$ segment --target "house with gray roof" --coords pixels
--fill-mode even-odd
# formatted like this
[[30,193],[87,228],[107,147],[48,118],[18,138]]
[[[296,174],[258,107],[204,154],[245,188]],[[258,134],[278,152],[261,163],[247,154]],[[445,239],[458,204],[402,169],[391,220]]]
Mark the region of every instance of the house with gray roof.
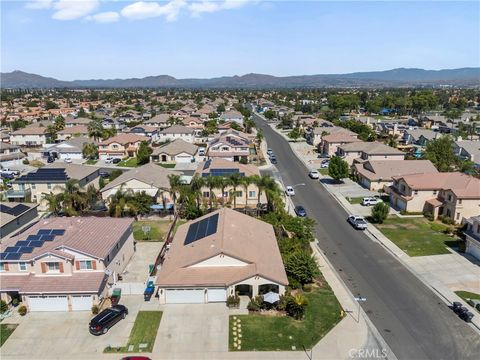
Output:
[[154,149],[151,155],[151,162],[174,163],[190,163],[196,161],[196,157],[198,153],[198,146],[191,143],[187,142],[182,139],[177,139],[173,141],[161,146]]

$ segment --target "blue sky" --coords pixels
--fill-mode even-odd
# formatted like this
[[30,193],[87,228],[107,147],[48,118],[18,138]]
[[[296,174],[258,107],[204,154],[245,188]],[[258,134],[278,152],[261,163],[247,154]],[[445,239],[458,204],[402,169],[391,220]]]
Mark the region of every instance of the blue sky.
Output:
[[480,66],[480,5],[479,1],[461,2],[406,2],[248,1],[207,1],[195,2],[184,0],[162,1],[48,0],[26,1],[5,1],[1,0],[1,71],[21,70],[64,80],[99,78],[122,78],[166,74],[180,78],[240,75],[251,72],[270,74],[278,76],[380,70],[402,67],[415,67],[433,69]]

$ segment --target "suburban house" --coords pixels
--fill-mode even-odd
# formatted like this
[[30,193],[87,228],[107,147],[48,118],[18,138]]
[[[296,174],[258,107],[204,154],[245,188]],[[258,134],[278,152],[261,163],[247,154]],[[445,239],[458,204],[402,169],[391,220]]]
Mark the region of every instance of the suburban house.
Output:
[[155,126],[145,125],[138,125],[131,128],[127,131],[127,133],[145,136],[151,138],[152,143],[153,142],[157,142],[159,138],[158,134],[158,130]]
[[21,150],[20,146],[7,143],[3,142],[0,142],[0,165],[3,167],[9,167],[13,165],[20,165],[23,158],[27,157]]
[[433,174],[437,172],[435,166],[428,160],[404,160],[400,161],[384,160],[367,160],[366,162],[354,164],[354,173],[358,179],[358,183],[364,187],[372,191],[379,191],[393,184],[393,177],[397,177],[410,174],[427,173]]
[[8,235],[14,232],[20,230],[24,226],[29,223],[33,220],[37,218],[38,214],[37,210],[38,204],[28,203],[22,203],[0,202],[0,215],[1,219],[0,230],[0,239],[4,238]]
[[64,141],[69,139],[73,137],[77,137],[81,136],[84,137],[88,137],[89,133],[88,129],[86,126],[82,125],[74,125],[76,126],[66,127],[64,129],[57,132],[57,141]]
[[46,128],[44,127],[28,126],[30,127],[23,128],[15,131],[10,134],[10,143],[13,145],[23,146],[30,147],[38,147],[42,146],[47,143],[47,136],[45,133]]
[[380,142],[368,142],[360,141],[356,142],[348,143],[338,146],[337,155],[341,157],[351,166],[356,162],[361,162],[373,160],[404,160],[406,154],[399,150],[386,145]]
[[145,136],[134,134],[123,133],[102,141],[98,145],[99,158],[102,159],[109,157],[121,158],[126,157],[132,157],[136,156],[139,147],[141,142],[145,141],[149,143],[151,138]]
[[82,126],[87,127],[90,123],[92,120],[93,119],[83,117],[75,118],[67,117],[65,120],[65,127],[67,128],[71,127]]
[[63,142],[55,144],[49,144],[45,145],[42,151],[44,157],[53,156],[51,157],[62,159],[70,158],[71,159],[83,159],[83,148],[84,144],[89,143],[93,143],[93,141],[86,137],[76,137]]
[[283,295],[288,281],[272,225],[228,208],[222,208],[179,227],[164,258],[156,280],[160,304],[189,303],[202,303],[225,302],[228,296],[240,295],[253,297],[272,291]]
[[349,131],[347,132],[343,131],[339,131],[334,133],[322,136],[321,142],[319,146],[319,152],[325,155],[332,156],[336,154],[338,150],[338,147],[347,144],[358,142],[362,142],[362,140],[358,139],[356,134]]
[[[223,177],[227,178],[232,175],[238,174],[240,178],[252,176],[260,176],[260,172],[257,166],[249,164],[242,164],[237,162],[233,162],[220,158],[214,158],[200,163],[195,172],[194,176],[206,178],[210,176]],[[256,184],[249,184],[247,189],[242,185],[238,185],[235,190],[230,184],[223,189],[223,195],[221,188],[212,188],[213,198],[215,201],[223,204],[228,203],[234,204],[238,207],[256,207],[259,202],[263,204],[266,203],[266,197],[263,192],[259,194],[259,190]],[[203,186],[202,191],[205,203],[210,200],[210,190],[208,186]]]
[[476,259],[480,260],[480,215],[478,215],[462,220],[466,224],[466,228],[464,232],[466,239],[466,253],[470,254],[476,258]]
[[455,141],[454,146],[454,152],[459,158],[463,160],[467,160],[471,161],[475,163],[477,167],[480,167],[480,140],[461,140],[459,141]]
[[243,159],[248,161],[250,153],[250,147],[254,144],[246,134],[233,130],[229,130],[211,141],[208,146],[207,154],[210,159],[216,158],[220,158],[231,161],[239,161]]
[[107,294],[108,289],[107,285],[116,283],[118,274],[122,273],[135,251],[131,225],[133,221],[131,218],[87,217],[56,217],[47,219],[43,219],[23,232],[7,240],[0,245],[0,292],[2,300],[9,302],[14,298],[20,299],[31,312],[40,311],[90,311],[93,305],[98,305]]
[[71,179],[77,180],[80,187],[87,188],[90,184],[97,188],[99,187],[99,168],[77,164],[52,163],[47,166],[38,169],[21,176],[11,182],[13,188],[8,190],[6,194],[9,201],[23,202],[27,202],[31,201],[40,204],[39,210],[45,211],[48,207],[44,198],[44,194],[54,193],[55,194],[62,192],[64,190],[66,182]]
[[438,132],[428,129],[410,129],[405,131],[402,138],[402,142],[408,145],[412,144],[424,147],[430,141],[442,136],[442,134]]
[[427,212],[432,213],[435,219],[440,215],[452,218],[457,223],[461,222],[462,218],[467,218],[480,214],[480,179],[458,172],[446,172],[444,173],[431,173],[415,174],[393,177],[394,182],[387,190],[390,195],[390,203],[396,208],[410,212]]
[[159,114],[144,122],[144,124],[149,126],[153,126],[159,129],[163,129],[168,127],[169,125],[169,120],[170,116],[169,114],[161,113],[163,114]]
[[182,139],[187,142],[194,143],[195,139],[195,129],[191,128],[181,125],[174,125],[159,131],[159,142],[173,141],[177,139]]
[[163,167],[153,163],[149,163],[142,166],[127,171],[122,174],[110,182],[100,190],[103,199],[107,200],[109,196],[114,195],[117,191],[144,192],[152,197],[159,204],[167,203],[167,205],[173,204],[169,193],[170,189],[169,175],[182,175],[179,172],[164,168]]
[[161,146],[154,149],[151,155],[151,161],[155,162],[170,163],[188,163],[195,162],[199,147],[191,143],[187,142],[182,139],[177,139],[173,141]]
[[236,110],[229,110],[220,115],[220,120],[227,121],[233,121],[242,126],[243,128],[243,124],[244,118],[242,114]]
[[305,133],[305,137],[308,143],[316,147],[317,147],[321,144],[322,136],[332,134],[337,132],[346,131],[350,131],[340,127],[335,126],[331,123],[327,121],[321,121],[318,126],[311,128]]

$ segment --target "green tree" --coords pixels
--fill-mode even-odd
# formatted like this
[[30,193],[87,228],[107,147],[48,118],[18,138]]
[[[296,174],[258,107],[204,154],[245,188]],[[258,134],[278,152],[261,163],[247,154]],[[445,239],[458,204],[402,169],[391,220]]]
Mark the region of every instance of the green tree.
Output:
[[285,260],[285,268],[287,275],[293,278],[303,285],[313,282],[314,279],[320,275],[320,272],[316,260],[310,252],[303,250],[298,250],[287,256]]
[[230,186],[231,184],[232,188],[231,195],[233,199],[234,208],[236,208],[237,188],[242,184],[242,180],[241,176],[237,173],[233,173],[229,178]]
[[295,141],[302,136],[301,135],[301,134],[298,128],[294,128],[293,130],[288,133],[288,137],[289,137],[293,140]]
[[88,131],[89,137],[93,137],[95,141],[97,141],[102,137],[104,133],[104,129],[101,120],[97,119],[98,120],[94,120],[90,121],[87,127]]
[[446,135],[439,138],[429,141],[424,151],[423,158],[429,160],[434,164],[438,171],[443,172],[448,172],[454,170],[458,159],[454,152],[453,147],[453,138]]
[[275,118],[276,114],[273,110],[269,109],[270,110],[265,111],[263,114],[266,119],[271,120],[274,118]]
[[84,158],[88,159],[93,160],[98,158],[98,147],[93,143],[85,143],[83,144],[82,153]]
[[222,103],[221,103],[217,106],[216,111],[217,113],[221,113],[225,112],[226,108],[225,110],[225,105]]
[[56,117],[54,121],[54,125],[57,131],[63,130],[65,127],[65,119],[60,115]]
[[333,156],[330,160],[328,168],[328,172],[329,174],[334,180],[339,181],[349,176],[349,168],[348,163],[338,156]]
[[146,141],[142,141],[139,146],[137,153],[137,164],[142,165],[148,163],[150,160],[150,156],[153,151]]
[[378,203],[372,208],[371,213],[371,217],[374,222],[379,224],[383,223],[386,218],[388,217],[390,209],[389,205],[383,202],[379,202],[381,203]]
[[77,115],[79,116],[77,117],[83,118],[87,117],[87,113],[85,111],[83,107],[80,107],[80,108]]
[[183,181],[179,175],[170,175],[168,176],[170,188],[170,194],[174,203],[174,207],[177,203],[177,195],[180,191],[181,186],[183,185]]
[[45,133],[49,139],[50,142],[54,142],[57,138],[57,130],[54,125],[48,125],[45,130]]
[[50,100],[46,100],[45,103],[45,109],[48,110],[53,109],[57,109],[59,108],[58,104],[57,104],[54,102]]

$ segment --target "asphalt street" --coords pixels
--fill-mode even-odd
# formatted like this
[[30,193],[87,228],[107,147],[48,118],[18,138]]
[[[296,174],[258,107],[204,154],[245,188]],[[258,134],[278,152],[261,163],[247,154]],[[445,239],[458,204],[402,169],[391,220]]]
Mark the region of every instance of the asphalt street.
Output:
[[344,210],[317,180],[312,180],[307,176],[308,171],[304,164],[296,157],[286,140],[274,131],[258,116],[254,115],[253,119],[263,132],[269,148],[273,150],[278,160],[277,168],[285,185],[306,184],[296,187],[293,202],[305,206],[308,216],[316,220],[316,234],[319,245],[354,295],[368,299],[360,304],[398,359],[412,360],[419,359],[478,359],[480,354],[480,338],[472,328],[457,317],[440,298],[379,244],[373,241],[360,231],[355,230],[346,222],[347,214]]

